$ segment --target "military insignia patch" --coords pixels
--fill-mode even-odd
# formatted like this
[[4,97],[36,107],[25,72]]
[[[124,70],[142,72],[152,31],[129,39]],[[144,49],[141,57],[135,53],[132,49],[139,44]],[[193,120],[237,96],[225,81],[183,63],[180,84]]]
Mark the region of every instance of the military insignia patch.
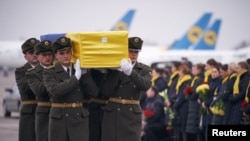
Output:
[[31,42],[31,44],[35,44],[36,40],[35,42],[35,39],[33,39],[29,42]]
[[46,40],[44,43],[45,46],[48,46],[49,44],[48,40],[47,42]]

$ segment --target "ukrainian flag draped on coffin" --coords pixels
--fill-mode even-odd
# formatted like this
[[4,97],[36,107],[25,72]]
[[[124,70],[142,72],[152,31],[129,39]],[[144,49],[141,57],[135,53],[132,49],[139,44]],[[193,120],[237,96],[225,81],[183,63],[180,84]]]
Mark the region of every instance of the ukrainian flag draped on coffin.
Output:
[[53,42],[58,38],[63,37],[67,37],[71,39],[73,47],[73,53],[72,62],[76,62],[74,61],[79,58],[81,63],[81,67],[84,68],[105,68],[120,67],[120,60],[123,58],[128,58],[128,32],[126,31],[104,31],[102,32],[75,32],[67,33],[55,34],[51,34],[41,35],[40,37],[41,41],[45,40],[49,40]]

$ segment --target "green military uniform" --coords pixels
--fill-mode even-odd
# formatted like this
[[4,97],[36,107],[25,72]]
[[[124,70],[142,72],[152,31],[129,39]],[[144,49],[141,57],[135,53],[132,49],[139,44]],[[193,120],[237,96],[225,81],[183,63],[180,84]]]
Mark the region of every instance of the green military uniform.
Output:
[[[39,64],[34,67],[36,68],[29,69],[26,74],[26,76],[29,86],[36,96],[37,104],[35,120],[36,138],[37,141],[48,141],[48,128],[49,120],[50,102],[50,98],[48,93],[44,85],[43,80],[43,75],[44,67]],[[37,54],[40,53],[47,52],[52,53],[52,47],[51,49],[52,43],[49,41],[45,40],[35,46],[35,50]]]
[[[76,105],[83,102],[84,100],[84,94],[90,93],[96,95],[98,90],[91,77],[89,73],[85,74],[81,77],[80,81],[73,75],[70,77],[60,64],[57,64],[53,67],[44,71],[44,82],[47,89],[51,95],[51,100],[52,104],[55,103],[61,104],[66,103],[71,103],[72,106],[59,107],[52,107],[50,112],[49,135],[49,140],[52,141],[58,140],[63,141],[80,141],[78,140],[88,141],[88,136],[89,132],[88,125],[88,116],[89,114],[87,109],[83,106],[76,106],[74,108],[73,102]],[[60,135],[57,134],[60,133]]]
[[41,106],[38,105],[36,109],[35,123],[36,133],[36,137],[37,141],[47,141],[48,139],[48,131],[49,115],[50,105],[49,101],[50,101],[48,93],[43,83],[43,71],[44,69],[39,63],[36,67],[31,70],[29,70],[26,74],[27,80],[28,78],[28,83],[31,89],[34,93],[36,95],[36,99],[39,104],[43,103],[45,105]]
[[[151,86],[151,78],[150,71],[151,73],[151,68],[141,63],[135,62],[134,66],[130,75],[126,75],[122,72],[114,70],[117,75],[112,78],[106,81],[110,83],[105,83],[103,87],[103,91],[104,95],[109,96],[109,100],[108,104],[103,107],[104,113],[102,131],[102,141],[141,141],[141,132],[142,124],[141,126],[142,118],[142,111],[140,105],[139,100],[141,96],[141,91],[147,91]],[[142,40],[136,36],[135,38],[129,38],[129,49],[135,51],[140,50],[142,45]]]
[[[20,110],[19,129],[19,136],[18,134],[19,141],[34,141],[36,140],[35,131],[35,119],[36,101],[35,96],[34,94],[28,85],[27,80],[25,76],[26,71],[29,69],[33,67],[27,62],[27,63],[20,67],[15,69],[15,77],[16,81],[21,97],[21,103],[22,105]],[[34,50],[34,46],[39,42],[38,40],[34,38],[31,38],[27,40],[22,44],[22,52],[25,54],[27,51]]]
[[[89,113],[87,109],[83,105],[85,95],[90,95],[97,96],[98,92],[98,89],[93,80],[89,72],[82,74],[79,80],[73,75],[69,76],[60,63],[57,63],[56,65],[44,70],[44,83],[46,88],[51,96],[51,106],[49,124],[49,141],[57,141],[55,140],[62,141],[89,141],[89,136],[88,117]],[[63,37],[54,42],[53,48],[55,53],[58,48],[62,49],[66,48],[71,47],[70,39]]]
[[[114,93],[110,97],[121,100],[121,101],[117,100],[117,102],[109,102],[104,108],[103,128],[102,135],[102,141],[140,141],[142,124],[141,126],[142,116],[142,111],[139,102],[141,91],[145,91],[150,88],[151,84],[151,78],[150,73],[151,69],[140,63],[136,63],[130,76],[127,76],[121,72],[116,76],[118,79],[117,83],[106,83],[105,88],[108,94],[110,90],[114,90]],[[122,99],[126,99],[124,100],[124,105],[122,103]],[[129,100],[127,104],[125,100]],[[131,105],[129,103],[131,99]],[[138,102],[138,104],[135,103]]]

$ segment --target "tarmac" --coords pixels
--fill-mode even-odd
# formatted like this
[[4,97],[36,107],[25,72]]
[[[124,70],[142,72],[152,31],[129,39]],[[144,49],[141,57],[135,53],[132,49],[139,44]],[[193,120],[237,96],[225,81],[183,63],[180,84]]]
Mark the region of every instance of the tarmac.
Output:
[[17,141],[18,139],[18,129],[19,117],[19,113],[11,113],[11,116],[12,117],[8,118],[3,117],[2,100],[4,92],[6,88],[11,88],[12,86],[15,82],[15,76],[13,71],[9,72],[8,76],[4,76],[4,75],[2,71],[0,71],[0,141]]

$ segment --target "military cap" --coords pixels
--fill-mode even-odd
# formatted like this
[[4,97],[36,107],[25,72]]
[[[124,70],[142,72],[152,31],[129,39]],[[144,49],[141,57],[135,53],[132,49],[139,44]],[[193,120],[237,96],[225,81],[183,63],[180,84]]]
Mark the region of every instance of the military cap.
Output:
[[59,38],[53,43],[52,50],[55,52],[58,50],[70,48],[72,48],[72,46],[70,38],[65,37],[61,37]]
[[131,37],[128,39],[129,45],[129,50],[138,51],[140,51],[142,47],[143,41],[141,38],[137,37]]
[[35,45],[37,45],[40,41],[38,39],[34,38],[30,38],[28,39],[23,43],[21,47],[22,49],[23,54],[25,54],[27,51],[34,50]]
[[52,49],[52,42],[48,40],[45,40],[39,43],[35,46],[35,52],[38,54],[42,52],[53,52]]

